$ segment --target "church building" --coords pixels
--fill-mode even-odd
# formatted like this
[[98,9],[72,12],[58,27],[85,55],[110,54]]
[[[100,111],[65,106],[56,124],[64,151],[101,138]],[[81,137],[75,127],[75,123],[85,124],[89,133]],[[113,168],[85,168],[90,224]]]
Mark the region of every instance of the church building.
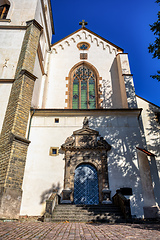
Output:
[[118,191],[130,201],[130,207],[132,218],[159,218],[160,194],[160,108],[135,94],[133,79],[129,64],[128,55],[123,49],[93,32],[87,28],[86,23],[83,19],[79,29],[52,45],[51,40],[54,33],[54,28],[51,4],[50,0],[20,0],[0,0],[0,218],[17,218],[24,215],[33,216],[41,216],[45,214],[46,201],[54,191],[58,194],[60,204],[108,205],[112,203],[112,199]]

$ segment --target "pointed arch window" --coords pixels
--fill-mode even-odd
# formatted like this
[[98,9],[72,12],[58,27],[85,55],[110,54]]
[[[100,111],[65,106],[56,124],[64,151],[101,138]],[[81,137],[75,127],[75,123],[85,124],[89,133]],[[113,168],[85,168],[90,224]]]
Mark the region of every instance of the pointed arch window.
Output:
[[77,68],[74,71],[72,77],[73,75],[73,84],[72,103],[72,109],[95,109],[97,104],[96,84],[96,75],[94,71],[92,69],[85,65],[82,65]]

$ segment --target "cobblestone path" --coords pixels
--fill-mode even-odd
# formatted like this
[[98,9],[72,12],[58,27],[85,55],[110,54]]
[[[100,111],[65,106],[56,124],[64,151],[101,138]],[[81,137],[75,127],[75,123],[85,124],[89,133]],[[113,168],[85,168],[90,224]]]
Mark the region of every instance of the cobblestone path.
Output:
[[142,224],[104,224],[82,223],[59,223],[27,222],[0,222],[0,240],[7,240],[14,239],[12,240],[25,239],[35,239],[33,240],[42,239],[49,240],[53,239],[60,240],[92,240],[90,239],[99,240],[104,240],[108,239],[112,240],[121,239],[131,239],[160,240],[160,224],[152,224],[148,225]]

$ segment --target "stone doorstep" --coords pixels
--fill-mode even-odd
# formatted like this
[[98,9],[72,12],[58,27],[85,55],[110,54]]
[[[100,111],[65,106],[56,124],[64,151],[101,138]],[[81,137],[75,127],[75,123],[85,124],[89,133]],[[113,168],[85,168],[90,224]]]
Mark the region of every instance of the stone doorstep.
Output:
[[70,214],[64,213],[60,214],[57,212],[58,213],[54,213],[52,214],[53,218],[55,216],[65,216],[63,217],[68,216],[73,216],[77,217],[82,216],[124,216],[120,213],[107,213],[99,214],[101,213],[93,214],[95,213],[91,214],[93,213],[87,213],[89,214],[85,213],[86,214],[81,213],[77,214],[71,213]]

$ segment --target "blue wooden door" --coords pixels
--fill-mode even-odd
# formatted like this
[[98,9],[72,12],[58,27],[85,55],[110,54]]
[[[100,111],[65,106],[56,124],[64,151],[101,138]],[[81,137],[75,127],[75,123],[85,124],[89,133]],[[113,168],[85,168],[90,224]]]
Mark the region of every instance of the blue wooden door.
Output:
[[97,170],[92,166],[88,164],[83,164],[78,167],[77,167],[75,171],[74,188],[74,203],[77,204],[94,205],[99,204],[98,182]]

